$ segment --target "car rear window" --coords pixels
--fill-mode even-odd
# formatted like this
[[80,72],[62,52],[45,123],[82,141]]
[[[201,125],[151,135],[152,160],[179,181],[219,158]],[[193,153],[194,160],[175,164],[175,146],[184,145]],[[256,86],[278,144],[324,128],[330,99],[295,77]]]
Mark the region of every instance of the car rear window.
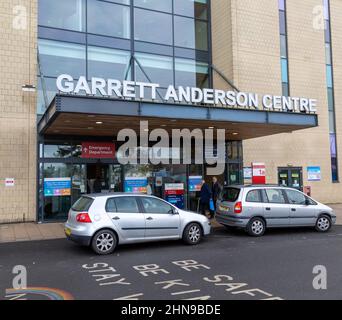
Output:
[[240,193],[240,189],[236,188],[224,188],[222,192],[222,197],[221,197],[223,201],[232,202],[236,202],[238,198]]
[[76,201],[76,203],[72,206],[72,210],[77,211],[88,211],[90,207],[94,201],[94,199],[87,197],[81,197],[80,199]]

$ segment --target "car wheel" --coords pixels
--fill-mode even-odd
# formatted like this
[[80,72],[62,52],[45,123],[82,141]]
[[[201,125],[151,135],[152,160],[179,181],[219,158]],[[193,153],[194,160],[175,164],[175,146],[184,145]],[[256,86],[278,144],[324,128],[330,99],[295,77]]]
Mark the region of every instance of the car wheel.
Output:
[[107,230],[104,230],[97,232],[93,238],[91,246],[92,246],[92,248],[95,252],[96,253],[100,255],[107,255],[113,253],[117,245],[117,240],[116,236],[113,231]]
[[331,229],[332,225],[331,218],[325,215],[324,215],[319,217],[316,223],[316,230],[319,232],[323,232],[321,233],[327,232]]
[[266,225],[263,219],[259,218],[252,218],[247,227],[247,231],[249,235],[255,237],[259,237],[263,236],[266,230]]
[[185,229],[183,235],[183,240],[186,244],[193,245],[197,245],[202,239],[202,230],[199,224],[195,223],[190,223]]

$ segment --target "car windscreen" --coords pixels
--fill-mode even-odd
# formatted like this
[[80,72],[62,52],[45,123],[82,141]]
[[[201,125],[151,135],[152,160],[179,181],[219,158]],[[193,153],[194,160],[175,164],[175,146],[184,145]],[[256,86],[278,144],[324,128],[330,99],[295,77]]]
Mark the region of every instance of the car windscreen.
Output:
[[234,188],[228,187],[230,188],[224,188],[222,192],[222,197],[221,197],[223,201],[232,202],[236,202],[238,198],[240,193],[240,189],[238,188]]
[[77,211],[88,211],[90,207],[94,201],[94,199],[87,197],[81,197],[80,199],[76,201],[76,203],[72,206],[72,210]]

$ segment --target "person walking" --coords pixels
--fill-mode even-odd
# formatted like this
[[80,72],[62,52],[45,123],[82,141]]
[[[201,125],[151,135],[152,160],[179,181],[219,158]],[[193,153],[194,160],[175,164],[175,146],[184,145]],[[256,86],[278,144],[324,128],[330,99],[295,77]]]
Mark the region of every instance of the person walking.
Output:
[[217,201],[222,190],[222,186],[221,185],[218,181],[217,177],[213,177],[212,184],[212,195],[214,207],[215,210],[214,214],[216,213],[216,209]]
[[200,210],[202,215],[206,216],[206,212],[210,212],[210,202],[212,194],[212,193],[208,184],[207,184],[204,179],[202,182],[202,185],[200,193]]

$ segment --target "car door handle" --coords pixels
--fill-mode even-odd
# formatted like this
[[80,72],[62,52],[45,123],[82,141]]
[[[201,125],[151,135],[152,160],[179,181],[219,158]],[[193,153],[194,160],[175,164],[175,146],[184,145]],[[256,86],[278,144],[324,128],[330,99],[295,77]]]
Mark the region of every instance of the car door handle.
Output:
[[120,220],[120,217],[116,216],[118,217],[114,217],[113,220]]
[[271,211],[271,208],[267,207],[266,209],[267,211]]
[[154,219],[152,217],[148,217],[148,218],[146,219],[150,221]]
[[291,209],[292,212],[296,212],[297,210],[294,208]]

